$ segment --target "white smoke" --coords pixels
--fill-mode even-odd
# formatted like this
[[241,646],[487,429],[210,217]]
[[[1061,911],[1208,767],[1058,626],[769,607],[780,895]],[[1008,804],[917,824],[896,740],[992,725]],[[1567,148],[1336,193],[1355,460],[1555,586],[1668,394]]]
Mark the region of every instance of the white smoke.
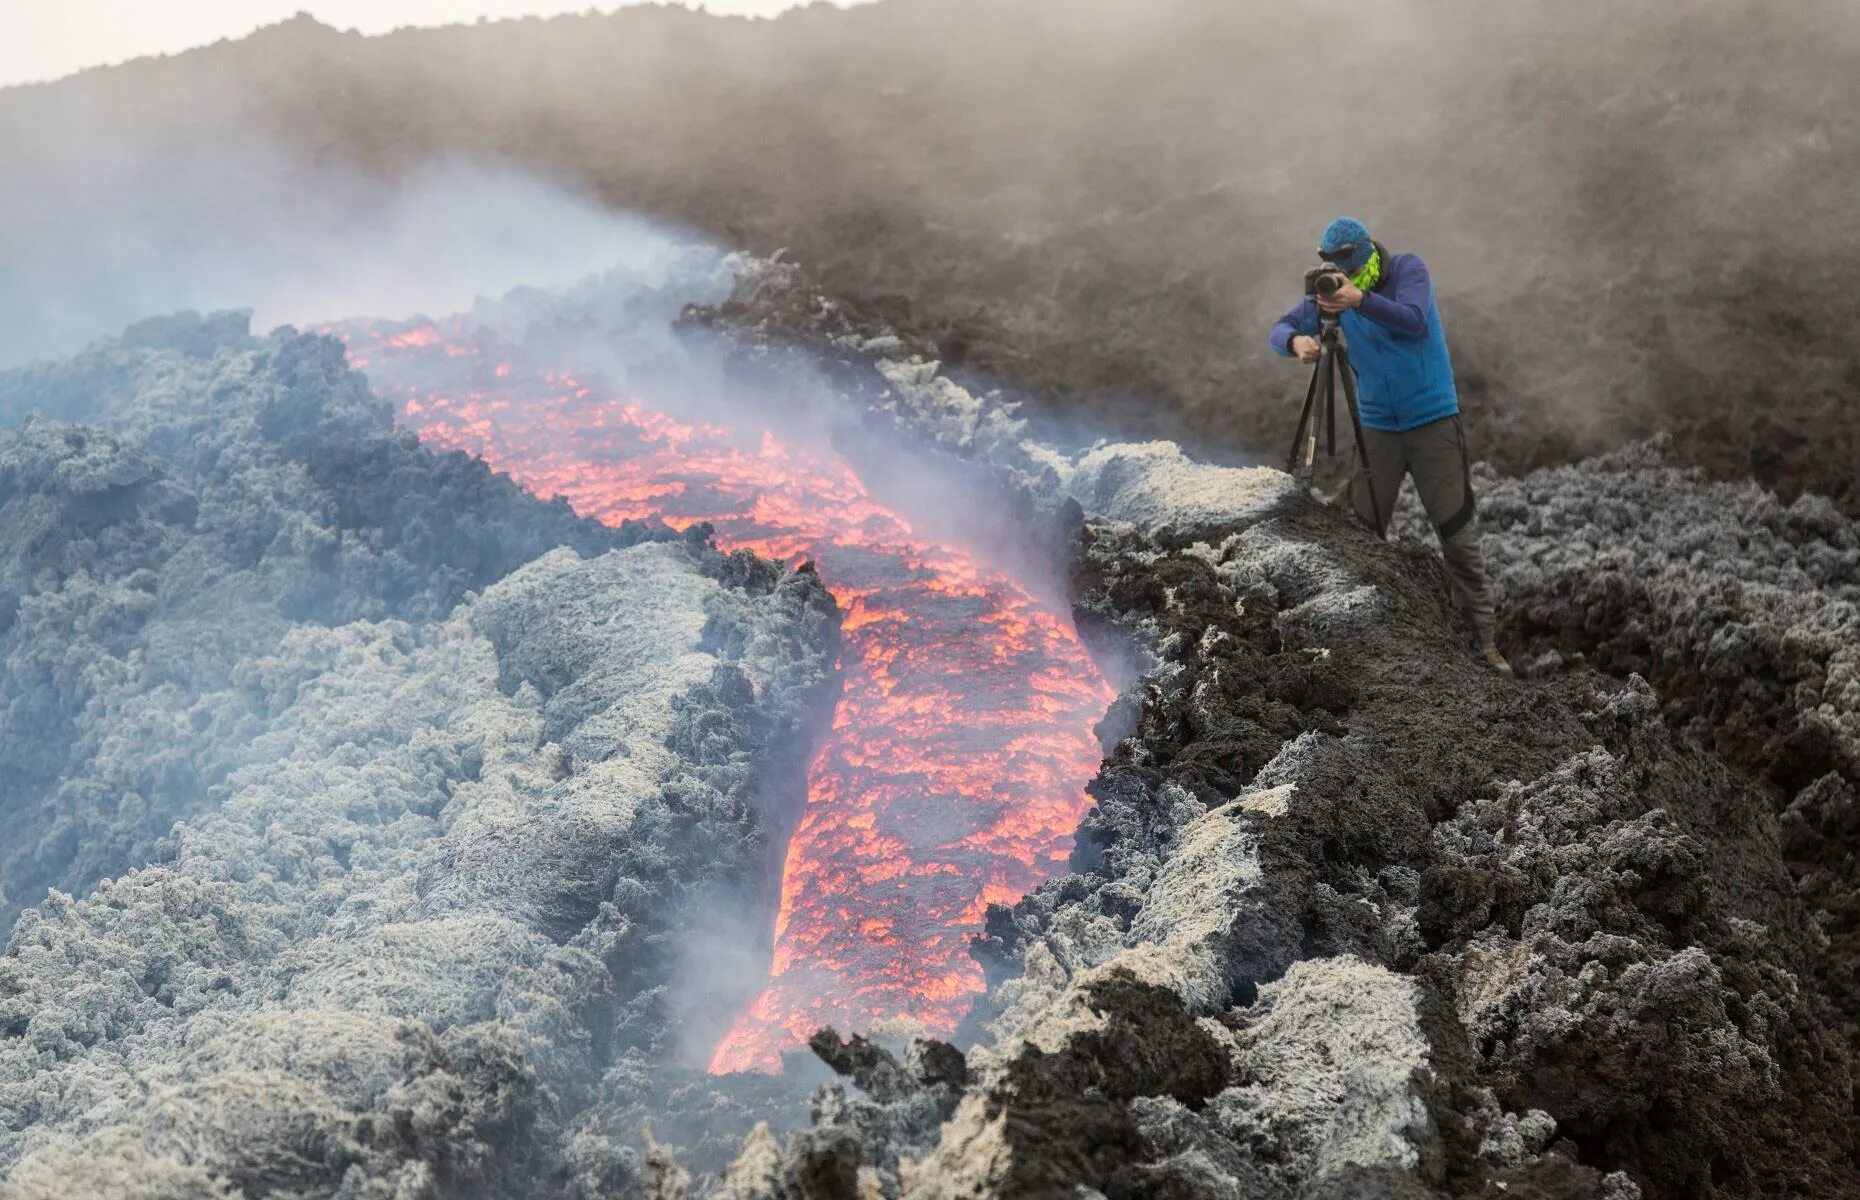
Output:
[[311,168],[253,148],[173,163],[156,179],[116,169],[107,144],[58,151],[66,171],[88,177],[88,187],[0,199],[0,367],[64,354],[148,316],[180,310],[253,309],[256,329],[367,315],[394,318],[456,311],[518,285],[556,286],[617,265],[650,275],[673,240],[653,221],[612,212],[585,195],[537,177],[465,161],[432,161],[394,178],[373,177],[347,167]]

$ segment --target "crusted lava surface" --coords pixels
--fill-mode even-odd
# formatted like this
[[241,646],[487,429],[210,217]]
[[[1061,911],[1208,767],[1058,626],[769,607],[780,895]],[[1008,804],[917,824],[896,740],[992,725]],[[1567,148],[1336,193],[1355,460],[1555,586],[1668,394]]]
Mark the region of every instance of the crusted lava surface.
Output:
[[[765,890],[766,827],[790,820],[839,633],[822,580],[655,526],[602,530],[519,494],[480,465],[400,439],[328,339],[185,320],[1,382],[16,411],[53,402],[84,426],[35,421],[0,439],[12,547],[8,658],[64,681],[57,709],[13,708],[14,732],[109,782],[177,735],[219,787],[181,779],[94,817],[171,826],[156,845],[131,837],[51,894],[55,847],[0,866],[32,886],[0,969],[0,1160],[21,1195],[109,1195],[133,1178],[152,1196],[288,1194],[803,1198],[1702,1197],[1854,1195],[1855,912],[1857,532],[1832,502],[1712,482],[1659,441],[1512,480],[1480,471],[1486,538],[1518,680],[1492,675],[1470,653],[1412,498],[1384,543],[1267,469],[1201,465],[1169,443],[1044,445],[1005,395],[970,389],[916,340],[815,295],[792,269],[748,263],[738,296],[685,322],[726,342],[730,371],[824,375],[858,408],[840,438],[907,438],[1028,524],[1024,552],[1062,555],[1078,633],[1123,690],[1098,729],[1105,752],[1065,874],[986,914],[971,945],[988,989],[950,1039],[891,1043],[882,1030],[819,1031],[813,1074],[704,1076],[679,1044],[680,963],[708,914]],[[209,602],[248,638],[178,679],[136,670],[189,643],[191,610]],[[7,796],[27,825],[57,817],[42,791],[69,766],[23,758]],[[326,554],[351,563],[334,595],[313,591]],[[420,563],[475,564],[424,587]],[[109,671],[56,673],[108,650]],[[402,521],[380,472],[416,502]]]
[[347,365],[340,343],[287,330],[257,339],[236,316],[156,322],[68,361],[0,375],[0,407],[22,426],[0,432],[1,602],[2,896],[19,906],[0,959],[0,1190],[10,1197],[600,1195],[642,1186],[652,1155],[609,1140],[589,1115],[623,1113],[637,1062],[669,1065],[692,985],[679,983],[688,931],[709,913],[758,903],[772,832],[792,823],[813,735],[834,692],[839,614],[818,576],[640,521],[609,529],[537,500],[463,453],[435,454],[392,429],[392,412]]
[[[1851,845],[1855,527],[1826,501],[1710,482],[1655,443],[1603,459],[1504,481],[1481,469],[1486,537],[1522,679],[1498,678],[1472,656],[1410,495],[1400,538],[1383,544],[1267,471],[1199,467],[1158,446],[1117,446],[1008,469],[1050,510],[1074,515],[1071,583],[1080,630],[1104,659],[1143,664],[1103,727],[1112,742],[1067,876],[990,915],[975,948],[993,988],[964,1031],[967,1085],[941,1129],[903,1121],[897,1084],[827,1107],[787,1153],[817,1154],[826,1129],[858,1131],[871,1179],[904,1196],[1647,1196],[1844,1195],[1860,1188],[1854,1157]],[[891,399],[956,454],[989,440],[944,421],[920,393]],[[845,315],[786,321],[765,296],[730,315],[787,338]]]
[[1485,517],[1507,630],[1539,677],[1591,665],[1614,674],[1640,672],[1654,686],[1666,722],[1737,769],[1779,817],[1782,854],[1827,946],[1810,965],[1839,1009],[1849,1043],[1860,1037],[1860,941],[1853,845],[1860,773],[1860,528],[1820,496],[1804,496],[1786,504],[1760,486],[1714,483],[1678,462],[1669,441],[1657,438],[1599,458],[1515,480],[1485,478]]

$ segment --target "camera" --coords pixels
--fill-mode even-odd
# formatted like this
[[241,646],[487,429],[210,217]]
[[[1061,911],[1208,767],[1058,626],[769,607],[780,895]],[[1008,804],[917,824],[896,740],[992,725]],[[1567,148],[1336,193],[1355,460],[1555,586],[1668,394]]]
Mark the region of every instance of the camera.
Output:
[[1348,281],[1348,277],[1335,267],[1326,265],[1308,270],[1305,279],[1305,294],[1310,297],[1325,296],[1331,295],[1343,287]]

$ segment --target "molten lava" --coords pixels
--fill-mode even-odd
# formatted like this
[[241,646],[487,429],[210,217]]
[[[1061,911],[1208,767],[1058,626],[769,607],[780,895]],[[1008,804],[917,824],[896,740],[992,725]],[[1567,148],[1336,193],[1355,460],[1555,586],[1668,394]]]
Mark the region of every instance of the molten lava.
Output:
[[346,328],[353,363],[399,404],[402,421],[430,444],[473,452],[541,497],[563,497],[578,512],[607,522],[656,516],[677,528],[710,521],[718,544],[789,562],[812,559],[843,610],[843,692],[829,734],[809,768],[807,803],[785,856],[769,983],[718,1045],[711,1070],[779,1069],[779,1056],[825,1025],[864,1030],[889,1021],[949,1036],[984,982],[966,947],[989,903],[1014,901],[1061,866],[1088,801],[1081,789],[1100,759],[1091,727],[1113,696],[1065,619],[969,553],[916,536],[905,519],[875,502],[848,463],[829,450],[805,450],[711,424],[688,424],[550,371],[535,371],[487,332],[425,324]]

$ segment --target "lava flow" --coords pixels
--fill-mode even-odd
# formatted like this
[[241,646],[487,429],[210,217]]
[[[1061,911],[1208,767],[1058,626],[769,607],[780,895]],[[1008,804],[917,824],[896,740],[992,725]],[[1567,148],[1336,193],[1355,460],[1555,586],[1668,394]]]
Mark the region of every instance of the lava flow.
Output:
[[468,450],[543,498],[563,497],[577,512],[608,522],[657,516],[677,528],[710,521],[720,547],[749,549],[782,562],[812,558],[843,611],[843,691],[828,735],[809,768],[808,800],[784,860],[769,983],[718,1045],[711,1070],[779,1069],[779,1056],[827,1025],[864,1031],[886,1022],[948,1037],[984,983],[966,948],[989,903],[1013,901],[1061,867],[1088,801],[1081,789],[1100,759],[1091,727],[1113,696],[1069,625],[1009,578],[964,551],[917,537],[905,520],[875,502],[844,459],[710,424],[683,422],[550,371],[533,371],[489,333],[425,324],[346,327],[352,362],[398,403],[401,421],[434,446]]

